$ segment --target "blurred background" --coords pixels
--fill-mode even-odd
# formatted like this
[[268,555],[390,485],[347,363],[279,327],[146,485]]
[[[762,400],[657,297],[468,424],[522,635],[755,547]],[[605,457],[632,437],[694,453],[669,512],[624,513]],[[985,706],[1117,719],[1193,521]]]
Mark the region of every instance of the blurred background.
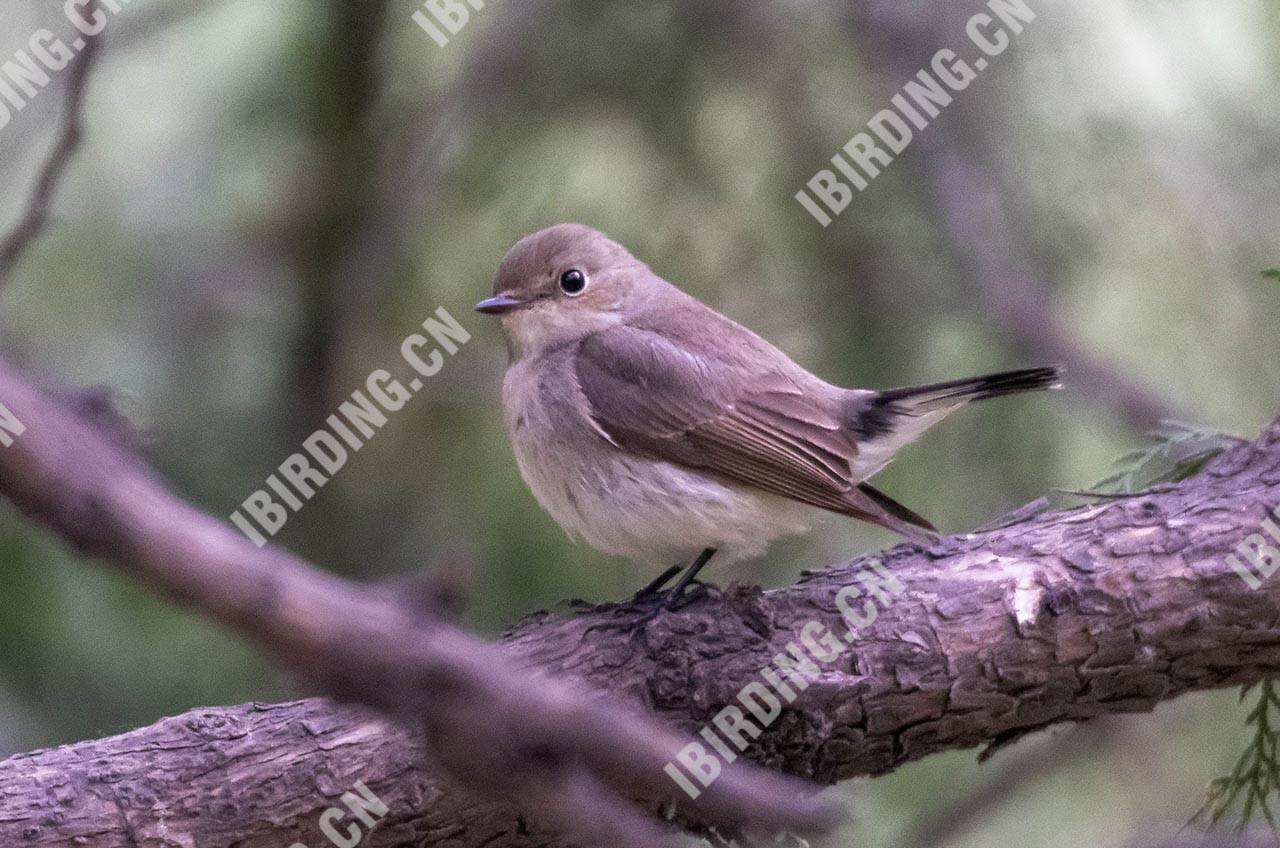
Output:
[[[496,323],[473,313],[506,249],[522,235],[565,219],[604,229],[664,276],[759,332],[831,382],[882,389],[1047,362],[1068,367],[1069,391],[975,407],[932,433],[877,478],[878,485],[949,532],[966,532],[1047,493],[1092,486],[1162,418],[1252,438],[1280,407],[1280,282],[1260,275],[1280,263],[1280,6],[1257,0],[1029,0],[1038,18],[829,228],[821,228],[792,197],[943,46],[972,54],[963,25],[982,5],[928,0],[652,2],[492,0],[444,47],[411,21],[417,3],[385,0],[136,0],[111,19],[87,97],[85,142],[57,196],[51,226],[0,291],[0,355],[63,386],[109,386],[150,438],[149,458],[180,493],[217,515],[228,516],[373,369],[397,365],[400,341],[443,305],[474,337],[281,533],[277,541],[337,573],[372,581],[431,574],[460,588],[468,625],[492,634],[566,598],[611,599],[630,594],[651,576],[569,542],[524,488],[502,430],[498,394],[507,355]],[[845,785],[859,815],[843,838],[859,845],[1126,845],[1178,831],[1245,743],[1244,707],[1225,692],[1181,699],[1156,712],[1026,741],[979,767],[972,751],[934,757],[881,779]],[[294,692],[247,647],[67,550],[0,507],[0,755],[125,731],[196,706],[285,698]],[[0,232],[16,223],[59,127],[65,73],[0,131]],[[782,585],[809,569],[894,543],[886,532],[837,520],[715,580]],[[71,40],[61,4],[0,0],[3,62],[43,26]]]

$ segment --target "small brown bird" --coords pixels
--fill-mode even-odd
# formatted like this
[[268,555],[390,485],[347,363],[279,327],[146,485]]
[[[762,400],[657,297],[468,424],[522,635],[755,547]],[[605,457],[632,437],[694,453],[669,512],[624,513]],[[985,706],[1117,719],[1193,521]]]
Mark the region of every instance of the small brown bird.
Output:
[[[911,539],[930,540],[936,531],[927,521],[865,482],[889,463],[897,451],[952,412],[971,401],[1058,387],[1058,369],[1046,367],[882,392],[837,387],[809,373],[768,342],[668,283],[607,236],[579,224],[562,224],[524,238],[507,254],[495,278],[494,296],[478,303],[477,311],[501,316],[511,359],[502,390],[505,422],[522,475],[543,508],[573,537],[581,537],[597,549],[652,565],[690,564],[672,596],[677,597],[716,552],[726,561],[760,553],[777,537],[804,532],[820,509],[883,526]],[[674,565],[648,588],[655,592],[682,567]]]

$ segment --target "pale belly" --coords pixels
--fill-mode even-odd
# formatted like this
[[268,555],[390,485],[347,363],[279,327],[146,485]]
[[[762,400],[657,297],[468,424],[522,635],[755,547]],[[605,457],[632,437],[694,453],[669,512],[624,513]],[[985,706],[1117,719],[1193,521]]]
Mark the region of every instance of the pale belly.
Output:
[[771,541],[779,537],[806,531],[815,510],[785,499],[722,483],[671,464],[624,456],[615,450],[587,451],[568,464],[549,460],[535,449],[516,450],[521,471],[539,503],[571,536],[579,537],[598,550],[659,567],[690,561],[706,548],[718,549],[717,565],[763,552]]
[[592,427],[586,416],[551,398],[542,397],[509,376],[505,396],[508,430],[522,476],[542,507],[569,534],[606,553],[622,556],[658,569],[690,561],[706,548],[718,549],[715,565],[762,553],[775,538],[804,532],[821,513],[816,509],[754,489],[739,486],[669,463],[647,459],[623,452]]

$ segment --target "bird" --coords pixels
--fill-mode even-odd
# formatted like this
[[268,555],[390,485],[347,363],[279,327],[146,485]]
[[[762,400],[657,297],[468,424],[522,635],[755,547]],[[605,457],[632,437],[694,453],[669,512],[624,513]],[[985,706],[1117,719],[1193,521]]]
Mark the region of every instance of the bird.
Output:
[[[763,553],[776,538],[805,533],[824,512],[859,519],[926,545],[938,537],[933,524],[867,483],[903,448],[953,412],[973,401],[1061,387],[1058,367],[1039,367],[887,391],[838,387],[815,376],[763,338],[663,279],[616,241],[584,224],[562,223],[521,238],[500,263],[491,295],[475,306],[478,312],[500,317],[510,359],[501,388],[504,423],[521,475],[541,507],[570,535],[600,551],[664,571],[637,596],[659,594],[678,601],[714,556],[718,566]],[[681,578],[665,594],[661,590],[679,573]]]

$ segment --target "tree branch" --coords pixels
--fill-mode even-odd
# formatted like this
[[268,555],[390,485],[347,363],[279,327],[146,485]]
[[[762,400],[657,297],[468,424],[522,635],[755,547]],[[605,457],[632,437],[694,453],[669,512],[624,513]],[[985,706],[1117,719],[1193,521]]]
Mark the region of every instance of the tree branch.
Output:
[[[32,845],[129,846],[148,833],[185,833],[198,844],[223,844],[230,833],[248,846],[288,846],[356,779],[364,780],[394,811],[361,845],[563,845],[523,815],[567,817],[585,844],[601,844],[598,828],[613,812],[578,819],[564,798],[592,797],[602,783],[631,798],[663,799],[661,764],[679,744],[583,706],[585,688],[627,699],[693,730],[703,727],[816,621],[834,635],[849,632],[837,598],[852,591],[862,625],[751,746],[750,756],[770,767],[827,783],[884,772],[937,751],[1008,743],[1040,728],[1115,713],[1139,712],[1189,691],[1249,683],[1280,671],[1280,580],[1251,590],[1225,560],[1280,501],[1280,423],[1219,459],[1202,475],[1158,494],[1043,514],[986,532],[944,539],[928,549],[906,544],[880,556],[903,591],[867,608],[866,557],[805,575],[797,585],[775,591],[735,588],[655,619],[633,636],[616,629],[636,611],[611,605],[570,618],[536,614],[492,651],[453,631],[385,608],[385,600],[320,574],[280,551],[263,553],[162,491],[134,460],[105,463],[93,435],[1,366],[0,398],[30,429],[0,455],[0,491],[88,551],[106,552],[136,575],[217,616],[335,690],[402,716],[428,716],[423,735],[323,701],[197,711],[124,736],[13,758],[0,764],[0,838]],[[425,750],[474,790],[488,787],[484,800],[449,787],[418,756]],[[703,822],[743,808],[722,802],[679,809]],[[541,683],[530,669],[576,684],[576,691]],[[270,573],[249,566],[269,556]]]
[[[1186,692],[1254,682],[1280,671],[1280,580],[1264,581],[1254,592],[1226,562],[1248,536],[1261,532],[1269,510],[1280,504],[1280,420],[1257,441],[1231,450],[1199,476],[1159,494],[1043,514],[986,532],[946,538],[927,549],[905,544],[879,556],[905,589],[853,642],[754,747],[768,765],[825,782],[882,773],[938,751],[1007,742],[1044,727],[1115,713],[1142,712]],[[837,634],[846,629],[835,598],[858,579],[870,557],[805,574],[796,586],[768,592],[743,587],[652,624],[641,643],[619,640],[597,629],[601,616],[539,619],[508,638],[505,648],[519,660],[614,691],[627,692],[690,727],[707,721],[813,620]]]
[[[251,640],[324,691],[377,709],[422,730],[422,743],[395,746],[399,750],[429,749],[436,766],[473,793],[491,800],[519,799],[521,813],[589,844],[676,845],[675,836],[654,818],[637,814],[632,798],[653,811],[679,792],[663,770],[685,741],[638,712],[627,711],[542,674],[532,674],[495,649],[374,587],[358,586],[327,574],[281,550],[257,547],[233,529],[172,496],[141,463],[99,432],[89,413],[52,398],[0,362],[0,403],[25,427],[0,454],[0,491],[32,518],[49,527],[85,554],[105,558],[139,581]],[[107,766],[96,760],[39,780],[72,782],[48,798],[76,792],[114,809],[87,828],[56,800],[57,815],[0,819],[0,844],[20,833],[24,844],[136,845],[136,833],[149,827],[186,832],[199,844],[227,844],[208,834],[242,810],[240,783],[222,775],[223,789],[202,798],[217,805],[186,821],[171,810],[172,792],[197,784],[201,769],[174,762],[172,771],[148,771],[144,786],[119,781],[127,762]],[[686,811],[691,820],[735,829],[747,822],[770,829],[819,830],[832,821],[832,807],[797,782],[756,769],[733,769]],[[235,719],[225,712],[206,721],[188,718],[184,725],[217,741]],[[306,735],[317,722],[283,710],[285,732]],[[237,760],[252,761],[263,734],[234,740]],[[38,805],[40,793],[14,798],[8,779],[0,781],[4,801]],[[8,761],[5,770],[38,764],[44,756]],[[141,796],[148,799],[135,822],[126,813]],[[135,761],[148,760],[148,742],[141,740]],[[589,787],[591,804],[571,803]],[[370,785],[387,777],[383,772],[368,772]],[[266,819],[286,831],[273,809]],[[310,777],[324,782],[332,767]]]

